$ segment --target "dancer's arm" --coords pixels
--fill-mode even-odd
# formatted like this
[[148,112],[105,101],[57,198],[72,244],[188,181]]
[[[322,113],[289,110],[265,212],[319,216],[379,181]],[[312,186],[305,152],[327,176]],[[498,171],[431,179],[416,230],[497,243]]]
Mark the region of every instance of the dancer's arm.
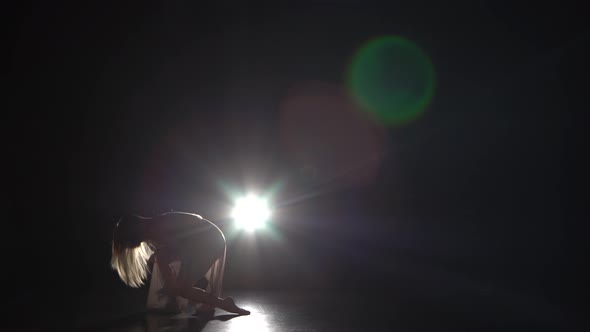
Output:
[[171,261],[167,255],[163,253],[156,252],[155,257],[156,255],[156,262],[160,270],[164,283],[164,287],[169,293],[174,294],[178,292],[178,285],[176,281],[176,276],[173,272],[170,266]]
[[242,314],[248,314],[251,312],[236,306],[232,298],[229,297],[224,299],[220,298],[201,289],[193,287],[189,285],[181,285],[177,280],[170,267],[171,260],[164,254],[159,254],[156,258],[160,268],[164,282],[164,286],[171,295],[180,296],[198,303],[205,303],[215,307],[217,307],[230,312]]

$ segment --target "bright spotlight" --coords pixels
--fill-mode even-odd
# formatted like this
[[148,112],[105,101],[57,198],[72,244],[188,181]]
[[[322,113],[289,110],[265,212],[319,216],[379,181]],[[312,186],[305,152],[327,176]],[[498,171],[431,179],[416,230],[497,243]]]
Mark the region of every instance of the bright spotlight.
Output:
[[249,231],[253,231],[263,227],[270,216],[270,210],[268,207],[266,200],[251,194],[237,200],[232,213],[232,217],[235,221],[238,228]]

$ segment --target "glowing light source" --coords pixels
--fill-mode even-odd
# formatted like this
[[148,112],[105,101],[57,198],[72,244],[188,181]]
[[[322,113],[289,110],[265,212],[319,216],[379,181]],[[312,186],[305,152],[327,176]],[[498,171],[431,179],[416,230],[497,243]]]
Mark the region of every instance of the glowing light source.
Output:
[[238,228],[251,231],[264,227],[266,222],[269,218],[271,213],[267,203],[265,199],[256,196],[252,194],[250,194],[237,200],[232,212],[232,216]]

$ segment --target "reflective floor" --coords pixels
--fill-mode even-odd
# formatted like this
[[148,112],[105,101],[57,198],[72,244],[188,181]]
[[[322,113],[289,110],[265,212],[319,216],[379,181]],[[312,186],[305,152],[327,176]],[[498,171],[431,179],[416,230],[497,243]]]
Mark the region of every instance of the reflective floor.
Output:
[[[213,316],[203,317],[198,315],[153,313],[139,312],[122,314],[121,309],[114,309],[110,314],[102,313],[89,317],[78,323],[77,331],[130,331],[135,332],[150,331],[233,331],[283,332],[356,331],[519,331],[527,330],[544,331],[568,330],[547,318],[527,316],[524,311],[516,311],[501,303],[478,303],[453,299],[447,303],[397,298],[390,294],[385,295],[356,293],[278,292],[262,291],[260,292],[233,292],[224,294],[234,296],[238,305],[252,311],[249,316],[237,316],[218,309]],[[118,311],[120,315],[112,315]]]

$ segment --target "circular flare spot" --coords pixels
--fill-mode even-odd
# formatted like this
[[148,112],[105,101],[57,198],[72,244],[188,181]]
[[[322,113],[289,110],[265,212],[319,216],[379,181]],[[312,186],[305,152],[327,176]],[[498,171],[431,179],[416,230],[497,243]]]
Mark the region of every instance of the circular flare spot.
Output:
[[387,36],[371,40],[358,51],[354,56],[348,71],[348,87],[353,97],[362,109],[372,115],[378,122],[388,125],[402,124],[411,121],[421,114],[432,98],[434,91],[434,67],[429,58],[419,47],[412,42],[401,37]]

